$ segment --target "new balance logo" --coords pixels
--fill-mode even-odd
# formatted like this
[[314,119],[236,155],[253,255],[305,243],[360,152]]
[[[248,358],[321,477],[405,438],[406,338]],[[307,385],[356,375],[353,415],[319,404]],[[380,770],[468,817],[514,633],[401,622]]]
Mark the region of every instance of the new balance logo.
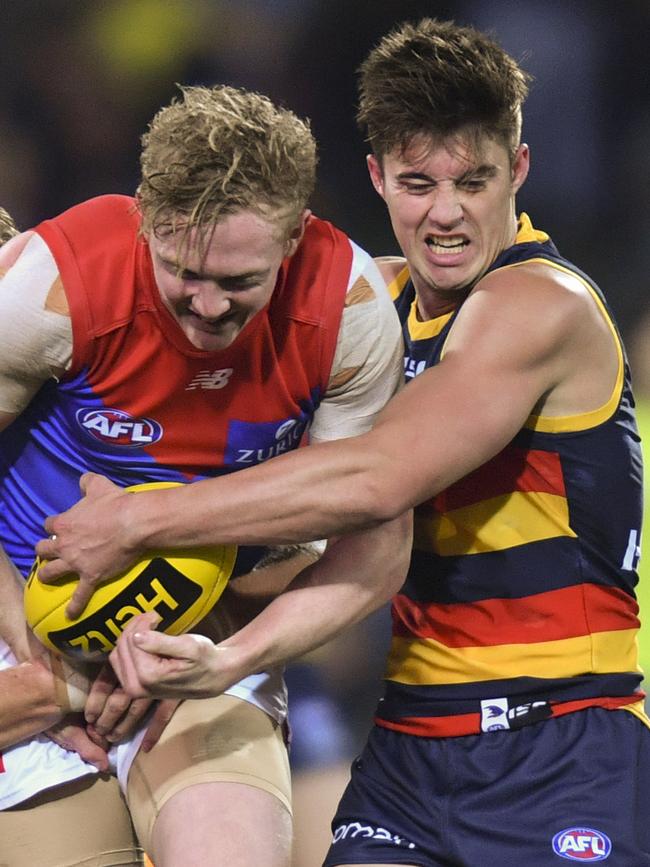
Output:
[[206,389],[220,389],[225,387],[228,383],[233,372],[233,368],[226,368],[213,371],[207,370],[200,371],[192,380],[186,388],[186,390]]

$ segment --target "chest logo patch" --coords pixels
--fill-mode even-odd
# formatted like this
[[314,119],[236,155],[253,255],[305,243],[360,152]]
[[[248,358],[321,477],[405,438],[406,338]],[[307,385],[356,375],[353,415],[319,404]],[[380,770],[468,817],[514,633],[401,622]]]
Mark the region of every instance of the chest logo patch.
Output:
[[228,439],[225,452],[225,462],[232,467],[237,469],[258,464],[278,455],[298,447],[310,421],[310,415],[303,413],[298,416],[272,422],[254,423],[235,420],[230,422],[228,430]]
[[136,418],[123,411],[115,409],[91,407],[78,409],[76,416],[78,424],[92,437],[99,442],[113,446],[129,448],[137,448],[150,445],[160,440],[163,434],[163,426],[151,418]]
[[199,389],[218,390],[227,386],[233,373],[233,368],[224,368],[212,371],[208,370],[201,370],[191,381],[185,390],[194,390]]

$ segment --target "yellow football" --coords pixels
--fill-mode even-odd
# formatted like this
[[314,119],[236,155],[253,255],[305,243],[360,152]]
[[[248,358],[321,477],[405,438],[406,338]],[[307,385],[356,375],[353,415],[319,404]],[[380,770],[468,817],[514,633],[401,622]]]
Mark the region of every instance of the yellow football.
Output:
[[[209,613],[220,597],[232,573],[238,548],[232,545],[153,552],[126,571],[98,586],[81,616],[73,620],[66,618],[65,609],[78,582],[77,575],[69,574],[53,584],[45,584],[37,579],[41,561],[37,558],[28,577],[24,592],[24,606],[27,622],[39,640],[50,649],[63,655],[86,660],[101,660],[113,649],[122,631],[132,617],[154,609],[161,619],[156,629],[171,635],[178,635],[188,631]],[[132,486],[126,489],[133,492],[172,487],[180,483],[158,482]]]

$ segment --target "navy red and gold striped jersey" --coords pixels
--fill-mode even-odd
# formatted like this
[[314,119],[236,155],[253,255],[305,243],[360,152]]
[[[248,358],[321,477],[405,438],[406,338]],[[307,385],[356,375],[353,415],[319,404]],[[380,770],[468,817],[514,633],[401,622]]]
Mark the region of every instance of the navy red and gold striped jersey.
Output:
[[[586,275],[564,259],[545,233],[536,231],[523,213],[514,245],[500,254],[490,270],[539,261],[576,276],[592,294],[616,341],[619,357],[617,384],[607,403],[595,411],[569,417],[530,416],[517,436],[494,458],[416,509],[414,546],[408,578],[392,605],[393,634],[387,667],[385,696],[380,702],[376,722],[384,727],[425,736],[451,736],[512,728],[593,705],[611,708],[627,706],[642,714],[641,672],[637,662],[638,608],[635,597],[642,511],[642,463],[628,368],[620,337],[600,290]],[[390,287],[403,325],[406,379],[437,363],[458,310],[427,322],[416,319],[414,288],[405,267]]]

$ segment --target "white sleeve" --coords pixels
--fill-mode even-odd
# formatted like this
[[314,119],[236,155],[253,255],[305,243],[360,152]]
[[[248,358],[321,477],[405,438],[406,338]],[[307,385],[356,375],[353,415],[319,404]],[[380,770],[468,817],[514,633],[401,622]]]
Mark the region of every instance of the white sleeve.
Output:
[[72,354],[72,327],[66,298],[56,264],[49,249],[40,236],[33,234],[16,261],[0,279],[0,412],[18,414],[25,408],[35,393],[45,381],[53,377],[58,378],[69,366]]
[[329,383],[324,397],[314,417],[310,434],[314,441],[332,440],[357,435],[371,429],[377,414],[403,383],[403,348],[400,322],[384,281],[374,260],[357,245],[353,244],[353,264]]

